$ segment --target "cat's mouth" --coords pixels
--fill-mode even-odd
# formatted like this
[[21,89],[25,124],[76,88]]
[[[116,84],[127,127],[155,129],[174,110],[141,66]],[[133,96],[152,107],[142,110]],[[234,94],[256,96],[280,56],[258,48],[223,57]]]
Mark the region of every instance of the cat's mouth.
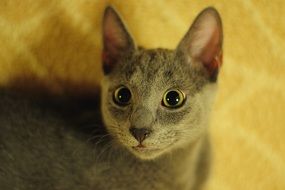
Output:
[[150,150],[161,150],[159,148],[155,148],[147,147],[141,144],[137,145],[139,146],[133,146],[132,148],[135,150],[141,151]]
[[146,160],[150,160],[156,158],[164,152],[162,148],[155,147],[143,145],[139,145],[135,146],[131,146],[130,149],[131,147],[131,152],[136,156],[141,159]]
[[142,143],[138,143],[138,144],[131,146],[129,146],[129,150],[136,156],[141,159],[146,160],[151,160],[156,158],[160,156],[167,151],[170,147],[172,143],[171,143],[166,146],[156,145],[145,143],[147,144]]
[[161,149],[152,147],[147,147],[144,145],[140,144],[136,146],[131,147],[133,148],[132,149],[138,152],[149,152],[158,151]]

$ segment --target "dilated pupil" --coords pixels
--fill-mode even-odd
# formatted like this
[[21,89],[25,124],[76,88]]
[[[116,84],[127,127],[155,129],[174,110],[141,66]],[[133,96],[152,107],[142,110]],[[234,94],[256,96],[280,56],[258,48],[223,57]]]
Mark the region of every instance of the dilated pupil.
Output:
[[171,92],[168,92],[166,96],[166,100],[169,105],[173,106],[177,105],[180,101],[180,96],[178,92],[174,91],[169,91]]
[[130,101],[131,97],[131,93],[127,88],[124,88],[120,89],[117,95],[117,100],[121,103],[128,103]]

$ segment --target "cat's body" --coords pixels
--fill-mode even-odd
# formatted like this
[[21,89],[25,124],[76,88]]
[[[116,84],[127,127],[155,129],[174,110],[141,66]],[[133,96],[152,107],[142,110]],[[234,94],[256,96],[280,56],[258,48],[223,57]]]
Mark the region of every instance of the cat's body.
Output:
[[[208,167],[207,163],[209,158],[206,154],[209,150],[208,143],[203,136],[203,140],[172,152],[156,160],[144,161],[138,159],[121,147],[111,147],[111,142],[107,135],[106,131],[100,129],[100,119],[90,119],[88,123],[80,122],[80,113],[72,113],[71,115],[61,112],[70,112],[44,101],[35,100],[30,98],[24,98],[14,93],[0,92],[0,99],[0,185],[1,189],[10,190],[14,189],[21,190],[29,190],[33,189],[48,190],[106,190],[112,189],[119,190],[134,189],[138,190],[149,189],[161,189],[165,190],[182,189],[187,189],[198,180],[201,181],[206,180],[204,175],[200,180],[195,174],[207,171]],[[94,113],[95,117],[98,116],[97,110],[84,111]],[[199,165],[199,161],[201,161],[201,155],[205,162]],[[73,116],[72,120],[67,118]],[[200,146],[204,146],[202,150]]]
[[80,188],[79,184],[86,185],[84,181],[84,171],[90,167],[90,160],[91,148],[83,141],[87,141],[86,136],[76,132],[72,123],[62,118],[60,113],[50,108],[44,104],[40,103],[28,98],[23,98],[12,93],[1,92],[0,101],[0,185],[3,190],[21,189],[25,190],[32,189],[88,189],[86,188]]
[[51,103],[54,101],[27,98],[1,90],[0,98],[0,189],[28,190],[32,189],[49,190],[129,190],[175,190],[196,190],[200,188],[206,178],[209,164],[209,157],[210,148],[207,135],[208,118],[217,84],[216,80],[221,61],[222,33],[220,17],[213,8],[206,9],[198,16],[193,25],[175,50],[158,49],[148,50],[141,48],[136,48],[135,44],[115,11],[110,7],[105,10],[103,26],[103,66],[105,75],[102,81],[101,96],[101,107],[97,104],[85,107],[80,102],[75,106],[67,107],[67,102],[59,106],[59,102]]

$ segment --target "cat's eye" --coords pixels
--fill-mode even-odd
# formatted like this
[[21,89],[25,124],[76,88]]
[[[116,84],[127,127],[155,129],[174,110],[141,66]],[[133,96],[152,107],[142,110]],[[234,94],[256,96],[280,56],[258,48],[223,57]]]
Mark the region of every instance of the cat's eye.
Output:
[[129,104],[132,96],[131,93],[131,92],[127,87],[123,86],[122,86],[118,88],[117,88],[114,93],[113,98],[114,102],[118,105],[123,106],[125,106]]
[[173,89],[166,91],[167,92],[163,95],[162,104],[162,105],[168,108],[176,108],[181,107],[184,103],[186,98],[185,94],[181,91],[177,89]]

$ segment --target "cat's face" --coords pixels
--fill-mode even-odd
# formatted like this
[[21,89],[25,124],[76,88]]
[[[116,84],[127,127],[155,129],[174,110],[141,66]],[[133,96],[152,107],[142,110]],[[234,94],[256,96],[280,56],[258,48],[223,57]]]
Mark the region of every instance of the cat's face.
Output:
[[174,149],[195,141],[203,134],[206,128],[208,120],[208,115],[216,86],[215,82],[221,61],[221,52],[222,34],[220,18],[215,9],[207,9],[202,12],[196,20],[191,28],[175,50],[158,49],[148,50],[136,48],[134,43],[115,11],[111,8],[107,8],[105,12],[103,25],[104,43],[103,59],[105,76],[102,82],[102,114],[106,128],[116,141],[131,151],[133,154],[142,159],[153,159],[164,153],[169,152]]

